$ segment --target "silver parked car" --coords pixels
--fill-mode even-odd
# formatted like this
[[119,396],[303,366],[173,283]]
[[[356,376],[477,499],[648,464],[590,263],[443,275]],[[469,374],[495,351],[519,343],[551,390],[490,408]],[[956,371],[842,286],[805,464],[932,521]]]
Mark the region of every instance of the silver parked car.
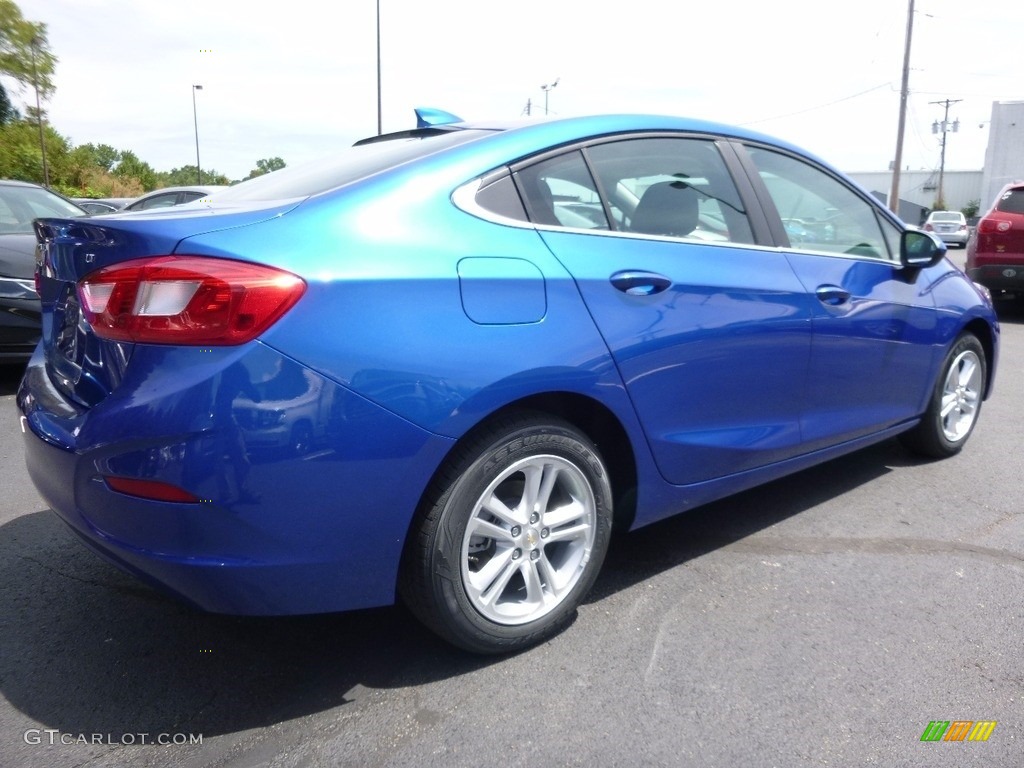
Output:
[[122,211],[135,211],[176,206],[209,197],[215,193],[224,190],[227,186],[207,185],[198,186],[170,187],[156,190],[140,197],[126,205]]
[[966,247],[969,235],[966,217],[960,211],[932,211],[922,227],[926,231],[933,232],[941,238],[945,243],[962,247]]

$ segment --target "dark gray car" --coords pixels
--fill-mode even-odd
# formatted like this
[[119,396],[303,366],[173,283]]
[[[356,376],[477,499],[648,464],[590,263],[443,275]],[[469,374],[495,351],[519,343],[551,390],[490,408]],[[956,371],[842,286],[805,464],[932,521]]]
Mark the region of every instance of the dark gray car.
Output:
[[40,306],[34,283],[36,236],[31,223],[38,217],[75,217],[88,215],[85,210],[69,200],[38,185],[18,181],[0,180],[0,363],[22,363],[30,357],[40,337]]

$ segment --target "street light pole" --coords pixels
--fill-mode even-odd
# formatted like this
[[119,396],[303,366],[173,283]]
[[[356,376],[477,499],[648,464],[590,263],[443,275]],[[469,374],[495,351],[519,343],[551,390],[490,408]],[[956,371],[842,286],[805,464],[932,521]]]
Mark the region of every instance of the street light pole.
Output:
[[377,135],[382,135],[382,108],[381,85],[381,46],[380,23],[380,0],[376,1],[376,50],[377,58],[376,62],[377,70]]
[[556,87],[558,85],[560,78],[556,78],[554,82],[550,84],[545,84],[541,86],[542,91],[544,91],[545,97],[545,115],[548,115],[549,111],[548,105],[549,91]]
[[34,35],[30,45],[33,71],[33,82],[37,105],[37,120],[41,152],[44,177],[44,186],[49,188],[49,180],[44,133],[42,122],[42,114],[38,83],[38,77],[36,61],[36,48],[40,39]]
[[197,90],[203,90],[203,85],[192,84],[192,93],[194,120],[196,152],[197,178],[197,184],[202,184],[201,177],[201,171],[199,149],[199,143],[197,119],[196,100],[195,94]]

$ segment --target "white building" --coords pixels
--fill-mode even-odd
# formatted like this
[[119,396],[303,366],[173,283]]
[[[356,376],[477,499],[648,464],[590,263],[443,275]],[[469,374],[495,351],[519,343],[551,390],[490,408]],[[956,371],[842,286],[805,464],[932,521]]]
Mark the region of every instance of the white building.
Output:
[[1024,101],[994,102],[990,126],[989,141],[987,145],[981,190],[982,213],[987,211],[1004,185],[1011,182],[1024,180]]

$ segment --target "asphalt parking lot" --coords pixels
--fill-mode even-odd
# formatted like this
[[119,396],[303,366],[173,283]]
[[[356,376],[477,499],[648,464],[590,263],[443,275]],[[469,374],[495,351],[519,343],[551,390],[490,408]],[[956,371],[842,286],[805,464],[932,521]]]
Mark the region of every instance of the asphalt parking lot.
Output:
[[[398,607],[323,617],[254,620],[199,614],[152,591],[91,555],[48,510],[27,481],[13,396],[17,372],[0,372],[0,763],[6,766],[535,766],[1020,766],[1024,760],[1024,527],[1020,404],[1024,402],[1024,304],[1001,302],[1002,354],[995,391],[965,452],[945,462],[919,462],[891,441],[616,540],[596,588],[567,632],[538,648],[510,658],[482,659],[446,647]],[[920,741],[931,721],[995,721],[988,741]]]

